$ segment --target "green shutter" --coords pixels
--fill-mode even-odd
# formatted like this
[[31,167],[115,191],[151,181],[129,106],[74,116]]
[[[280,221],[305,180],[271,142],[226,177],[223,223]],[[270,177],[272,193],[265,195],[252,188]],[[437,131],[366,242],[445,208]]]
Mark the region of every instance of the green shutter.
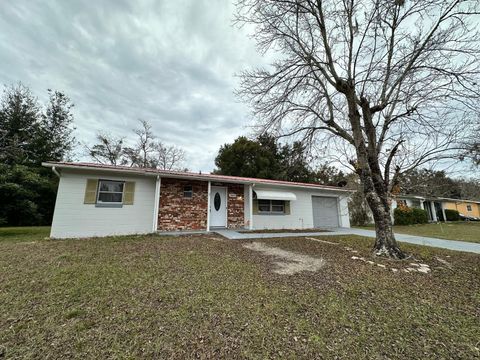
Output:
[[286,215],[290,215],[290,201],[285,201],[284,204],[284,214]]
[[123,204],[126,205],[133,205],[134,201],[135,183],[136,182],[125,182],[124,187],[124,193]]
[[257,215],[258,213],[258,201],[257,199],[253,199],[252,204],[252,214]]
[[97,192],[98,180],[96,179],[87,179],[84,198],[84,204],[95,204],[96,202]]

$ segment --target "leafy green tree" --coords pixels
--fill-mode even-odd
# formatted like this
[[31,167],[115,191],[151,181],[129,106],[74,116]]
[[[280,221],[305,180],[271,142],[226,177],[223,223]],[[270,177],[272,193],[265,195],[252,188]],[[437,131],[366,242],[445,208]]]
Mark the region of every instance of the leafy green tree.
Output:
[[73,105],[66,95],[57,91],[48,90],[50,101],[42,108],[29,89],[21,84],[17,85],[5,88],[0,103],[0,155],[3,162],[10,165],[21,164],[32,166],[40,166],[41,162],[49,160],[57,161],[64,159],[73,148],[75,140],[72,134],[73,130],[72,126],[73,118],[72,110]]
[[270,137],[266,136],[261,137],[256,140],[251,140],[241,136],[235,140],[232,144],[226,144],[221,147],[215,161],[217,168],[216,173],[225,175],[251,177],[261,178],[280,179],[280,169],[281,167],[279,159],[278,148],[274,139]]
[[25,164],[32,163],[35,156],[36,144],[35,137],[39,130],[39,124],[41,116],[40,108],[36,99],[32,94],[29,89],[20,84],[5,88],[0,103],[0,127],[2,136],[0,138],[0,156],[3,163],[11,165],[16,164]]
[[40,173],[38,169],[22,165],[8,165],[2,164],[0,167],[0,204],[0,224],[14,226],[24,226],[46,224],[50,222],[53,208],[51,201],[55,199],[55,193],[56,187],[51,178]]
[[62,160],[68,158],[75,145],[75,139],[73,135],[73,116],[72,109],[74,105],[68,96],[61,92],[48,89],[49,99],[44,112],[42,115],[39,128],[35,136],[38,147],[36,152],[37,158],[37,163],[47,160]]
[[58,180],[51,172],[41,167],[41,162],[49,160],[57,161],[67,159],[74,146],[72,104],[69,98],[61,92],[49,90],[49,101],[44,106],[40,105],[29,89],[21,84],[5,87],[0,100],[0,158],[1,162],[0,191],[0,224],[15,225],[28,225],[49,224],[53,213],[56,191]]
[[316,168],[315,173],[315,181],[325,185],[336,186],[346,186],[349,184],[351,185],[350,177],[342,171],[337,168],[326,163],[322,163]]
[[233,143],[223,145],[220,149],[215,161],[217,168],[214,173],[226,175],[250,177],[301,182],[319,183],[331,185],[338,185],[346,182],[345,174],[334,167],[326,164],[321,164],[316,170],[312,169],[310,156],[304,146],[301,142],[294,142],[291,144],[281,144],[272,136],[268,134],[264,134],[255,139],[251,140],[243,136],[236,139]]

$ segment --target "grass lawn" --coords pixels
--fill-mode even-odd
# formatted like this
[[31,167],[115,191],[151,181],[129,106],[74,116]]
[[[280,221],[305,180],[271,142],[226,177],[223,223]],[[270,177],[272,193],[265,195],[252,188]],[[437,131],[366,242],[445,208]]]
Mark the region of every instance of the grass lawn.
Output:
[[[423,236],[437,238],[473,242],[480,243],[480,222],[450,222],[446,223],[436,223],[405,226],[394,226],[394,230],[396,233],[403,234]],[[374,227],[363,227],[366,229],[371,229]]]
[[[265,245],[325,259],[326,265],[316,272],[304,272],[293,275],[280,275],[271,271],[276,259],[243,247],[248,241],[229,241],[215,235],[195,235],[180,237],[138,236],[77,240],[47,240],[48,229],[0,229],[0,357],[12,358],[250,358],[425,359],[471,359],[480,357],[480,255],[402,244],[419,261],[429,264],[433,271],[428,274],[396,272],[353,259],[347,246],[358,251],[357,255],[401,270],[414,260],[391,261],[370,257],[372,240],[353,236],[325,237],[339,244],[334,245],[301,238],[261,239]],[[448,261],[447,266],[435,257]]]

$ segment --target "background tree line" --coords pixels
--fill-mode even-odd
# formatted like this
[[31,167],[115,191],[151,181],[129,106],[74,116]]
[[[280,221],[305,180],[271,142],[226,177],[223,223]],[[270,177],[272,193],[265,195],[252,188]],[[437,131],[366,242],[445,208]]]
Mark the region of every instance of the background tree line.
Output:
[[63,92],[48,90],[48,101],[42,105],[26,86],[19,84],[14,86],[5,87],[0,102],[0,225],[37,225],[50,224],[53,213],[53,205],[55,200],[57,185],[57,178],[48,170],[41,167],[41,162],[47,160],[58,160],[69,159],[75,143],[71,100]]

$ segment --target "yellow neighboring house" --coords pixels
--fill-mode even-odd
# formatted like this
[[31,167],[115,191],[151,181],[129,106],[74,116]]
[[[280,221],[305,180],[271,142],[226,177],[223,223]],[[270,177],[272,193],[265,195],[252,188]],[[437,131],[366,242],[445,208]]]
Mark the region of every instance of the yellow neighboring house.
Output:
[[426,197],[415,195],[399,195],[392,200],[392,220],[393,218],[393,213],[395,208],[399,206],[407,206],[413,208],[420,208],[426,210],[429,222],[445,221],[446,217],[445,210],[448,209],[457,210],[462,217],[473,219],[480,219],[480,201],[458,199],[435,197]]
[[445,209],[449,209],[456,210],[461,214],[466,216],[480,218],[480,202],[467,200],[453,199],[444,199],[444,205]]

